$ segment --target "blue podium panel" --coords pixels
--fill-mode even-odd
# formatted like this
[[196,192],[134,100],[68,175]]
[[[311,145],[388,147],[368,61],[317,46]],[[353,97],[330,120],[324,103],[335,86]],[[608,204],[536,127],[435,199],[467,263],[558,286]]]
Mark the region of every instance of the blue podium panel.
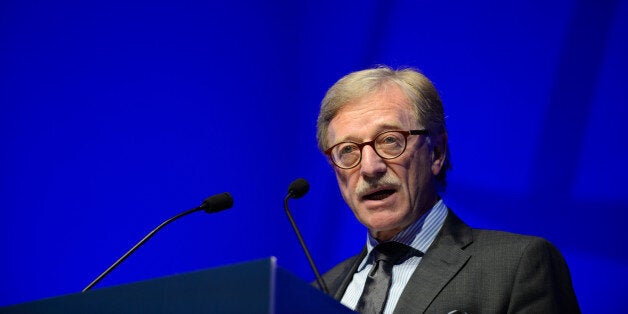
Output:
[[126,313],[323,313],[354,313],[329,296],[319,291],[283,269],[277,267],[275,258],[261,260],[177,275],[74,294],[0,308],[0,313]]

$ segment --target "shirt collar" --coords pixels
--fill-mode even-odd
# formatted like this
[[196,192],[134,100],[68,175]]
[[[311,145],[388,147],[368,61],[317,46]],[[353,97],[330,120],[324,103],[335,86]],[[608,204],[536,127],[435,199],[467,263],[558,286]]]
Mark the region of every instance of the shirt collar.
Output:
[[[425,253],[436,237],[439,231],[442,226],[447,215],[447,208],[443,200],[439,199],[436,204],[419,219],[397,234],[390,240],[408,245],[421,253]],[[367,263],[370,258],[372,250],[379,242],[367,232],[367,255],[360,265],[359,269],[361,270]]]

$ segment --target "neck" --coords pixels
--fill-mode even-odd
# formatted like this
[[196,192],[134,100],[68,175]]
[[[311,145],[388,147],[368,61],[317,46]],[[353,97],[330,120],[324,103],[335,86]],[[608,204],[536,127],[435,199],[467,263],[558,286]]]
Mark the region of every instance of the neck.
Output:
[[389,230],[369,230],[369,234],[375,239],[379,242],[385,242],[390,240],[398,234],[414,223],[427,213],[441,198],[438,194],[434,194],[427,203],[427,205],[422,207],[412,219],[403,225],[393,229]]

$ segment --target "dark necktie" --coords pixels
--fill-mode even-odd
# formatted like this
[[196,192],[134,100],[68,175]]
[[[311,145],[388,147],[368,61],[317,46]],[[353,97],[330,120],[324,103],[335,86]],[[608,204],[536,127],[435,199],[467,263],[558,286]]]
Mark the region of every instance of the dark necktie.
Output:
[[399,259],[408,253],[410,247],[406,245],[396,242],[386,242],[376,246],[373,250],[374,265],[366,280],[364,289],[356,307],[355,311],[365,314],[377,314],[382,313],[387,300],[392,277],[392,269]]

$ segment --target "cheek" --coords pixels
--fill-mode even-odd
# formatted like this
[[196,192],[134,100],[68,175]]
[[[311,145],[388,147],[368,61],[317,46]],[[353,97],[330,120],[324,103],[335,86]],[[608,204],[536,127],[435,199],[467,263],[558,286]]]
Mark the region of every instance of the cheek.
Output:
[[431,168],[427,158],[421,158],[421,155],[417,152],[410,160],[405,166],[407,166],[403,170],[403,177],[400,179],[405,180],[407,191],[410,197],[414,197],[418,194],[421,189],[421,186],[425,184],[431,176]]
[[335,168],[335,173],[337,180],[339,188],[343,197],[348,204],[350,202],[351,188],[351,178],[350,173],[347,172],[342,170],[336,169]]

